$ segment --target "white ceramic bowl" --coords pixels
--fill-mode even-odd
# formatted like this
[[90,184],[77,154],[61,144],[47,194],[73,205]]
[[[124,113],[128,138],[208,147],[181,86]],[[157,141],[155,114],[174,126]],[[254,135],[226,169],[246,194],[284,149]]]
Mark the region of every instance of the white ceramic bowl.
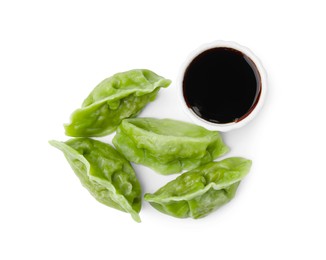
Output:
[[[257,114],[260,110],[263,104],[266,95],[267,81],[267,76],[265,70],[257,56],[253,54],[253,52],[246,47],[234,42],[228,41],[215,41],[210,43],[204,44],[192,51],[183,64],[179,73],[179,77],[177,83],[178,87],[179,97],[181,101],[181,104],[186,114],[190,117],[193,122],[210,130],[224,131],[223,132],[235,129],[243,126],[252,120]],[[209,49],[221,47],[231,48],[239,51],[248,56],[255,64],[257,68],[260,75],[261,81],[261,91],[259,99],[256,105],[252,111],[243,119],[237,122],[228,123],[224,124],[213,123],[205,120],[200,117],[196,114],[188,107],[184,98],[183,91],[183,81],[185,72],[187,68],[196,56]]]

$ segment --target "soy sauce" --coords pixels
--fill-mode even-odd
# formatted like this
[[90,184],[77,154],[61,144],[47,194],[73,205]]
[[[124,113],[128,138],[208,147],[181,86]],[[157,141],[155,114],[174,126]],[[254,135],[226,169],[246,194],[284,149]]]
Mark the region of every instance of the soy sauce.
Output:
[[231,48],[220,47],[210,49],[203,52],[193,59],[185,71],[183,82],[183,93],[186,103],[191,110],[200,117],[205,120],[214,123],[225,124],[234,122],[238,122],[248,116],[255,107],[259,99],[261,90],[261,80],[259,72],[256,66],[252,60],[242,52]]

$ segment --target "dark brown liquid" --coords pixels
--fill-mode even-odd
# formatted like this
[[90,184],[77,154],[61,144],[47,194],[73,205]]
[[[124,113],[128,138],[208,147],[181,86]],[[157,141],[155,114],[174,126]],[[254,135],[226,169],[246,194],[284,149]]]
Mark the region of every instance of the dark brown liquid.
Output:
[[231,48],[214,48],[205,51],[195,58],[186,69],[183,81],[183,94],[188,107],[196,114],[200,117],[210,122],[217,123],[228,123],[240,121],[250,114],[255,107],[259,99],[261,90],[261,82],[260,75],[256,66],[251,59],[241,52]]

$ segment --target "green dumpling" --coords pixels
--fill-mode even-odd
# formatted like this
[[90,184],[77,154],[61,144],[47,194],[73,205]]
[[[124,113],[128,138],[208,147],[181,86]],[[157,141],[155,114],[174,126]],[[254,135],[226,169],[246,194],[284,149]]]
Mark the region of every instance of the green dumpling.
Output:
[[118,128],[115,136],[113,140],[114,145],[128,160],[138,164],[142,164],[151,168],[157,172],[163,174],[169,174],[178,173],[184,170],[189,170],[212,161],[216,158],[226,153],[230,149],[224,144],[220,134],[216,131],[210,131],[202,127],[192,124],[170,119],[140,118],[125,119]]
[[132,217],[135,221],[140,222],[140,218],[138,214],[141,208],[141,188],[134,171],[130,164],[121,154],[108,144],[87,138],[75,138],[65,142],[61,142],[53,140],[48,143],[57,148],[63,152],[70,165],[80,180],[83,186],[90,192],[92,196],[100,202],[110,207],[126,212],[130,213]]
[[148,103],[156,98],[157,94],[161,87],[165,88],[169,86],[171,81],[160,76],[149,70],[141,69],[137,69],[124,72],[118,73],[104,80],[98,85],[94,89],[84,101],[81,108],[76,110],[71,116],[71,123],[64,126],[66,135],[76,137],[94,137],[104,136],[114,132],[124,118],[135,117]]
[[190,217],[195,219],[203,217],[214,211],[231,200],[234,197],[241,180],[247,175],[251,167],[251,161],[240,157],[236,157],[226,159],[221,161],[208,163],[188,172],[184,173],[172,181],[168,183],[153,194],[145,194],[145,200],[149,202],[156,209],[166,214],[179,218],[185,218]]

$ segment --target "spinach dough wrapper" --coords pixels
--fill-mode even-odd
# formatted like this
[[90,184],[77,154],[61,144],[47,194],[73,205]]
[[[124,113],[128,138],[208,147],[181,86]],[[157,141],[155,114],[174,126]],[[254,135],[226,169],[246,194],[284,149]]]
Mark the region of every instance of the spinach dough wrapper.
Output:
[[94,89],[84,101],[81,108],[76,110],[71,116],[71,123],[65,126],[66,135],[76,137],[94,137],[104,136],[114,132],[124,118],[135,117],[148,103],[156,98],[158,92],[161,87],[165,88],[169,86],[171,81],[160,76],[149,70],[139,69],[129,71],[116,74],[104,80],[97,86]]
[[178,173],[184,170],[189,170],[198,167],[198,166],[212,161],[216,158],[226,153],[230,149],[224,144],[220,134],[216,131],[210,131],[202,127],[192,124],[170,119],[141,118],[125,119],[118,128],[112,144],[130,161],[148,166],[157,172],[165,175],[169,174]]
[[145,194],[145,200],[149,202],[156,209],[166,214],[179,218],[185,218],[190,217],[195,219],[203,217],[214,211],[231,200],[234,197],[241,180],[246,176],[250,169],[251,165],[251,161],[243,158],[235,157],[216,162],[212,162],[185,173],[181,175],[174,180],[168,183],[153,194]]
[[100,202],[110,207],[126,212],[130,213],[132,217],[135,221],[140,222],[140,218],[138,214],[141,208],[141,188],[134,171],[130,164],[121,154],[108,144],[87,138],[77,138],[66,141],[68,142],[50,141],[49,143],[63,152],[70,165],[80,180],[83,186],[90,192],[92,196]]

